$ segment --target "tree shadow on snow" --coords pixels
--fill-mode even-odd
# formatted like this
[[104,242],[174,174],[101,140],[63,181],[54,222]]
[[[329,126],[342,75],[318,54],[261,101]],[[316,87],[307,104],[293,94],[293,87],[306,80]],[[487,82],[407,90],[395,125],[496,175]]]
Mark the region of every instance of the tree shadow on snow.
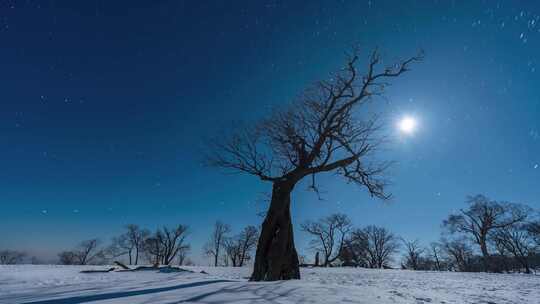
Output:
[[265,303],[274,304],[280,303],[275,300],[277,300],[286,297],[294,292],[297,288],[292,287],[284,290],[279,290],[280,286],[287,282],[278,282],[280,283],[266,284],[249,283],[240,286],[230,287],[223,287],[213,291],[198,295],[179,301],[167,303],[168,304],[197,303],[214,304],[239,303],[237,302],[248,303],[260,303],[263,299]]
[[122,292],[118,292],[101,294],[84,296],[78,296],[60,299],[54,299],[37,301],[22,303],[25,304],[76,304],[94,301],[104,300],[149,294],[169,291],[186,288],[193,287],[201,286],[218,283],[229,282],[234,282],[236,281],[224,280],[213,280],[209,281],[205,281],[189,283],[174,286],[155,288],[151,289],[137,290]]

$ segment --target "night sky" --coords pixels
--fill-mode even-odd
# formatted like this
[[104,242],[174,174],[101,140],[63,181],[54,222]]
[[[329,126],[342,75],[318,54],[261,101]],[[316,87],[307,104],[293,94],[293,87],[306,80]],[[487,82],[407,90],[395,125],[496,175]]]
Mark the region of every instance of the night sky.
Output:
[[[28,250],[37,255],[50,258],[84,239],[98,237],[105,241],[122,231],[123,224],[136,223],[147,228],[182,223],[191,226],[192,258],[197,259],[216,219],[230,223],[236,231],[248,224],[259,225],[270,186],[251,176],[233,175],[202,165],[205,141],[237,121],[251,122],[268,114],[272,108],[286,105],[314,81],[325,78],[344,64],[344,52],[358,43],[367,55],[377,45],[388,62],[424,51],[427,58],[398,80],[387,91],[388,100],[379,102],[370,109],[381,114],[390,140],[378,157],[397,162],[387,174],[393,199],[387,203],[368,197],[366,191],[329,174],[320,178],[323,201],[307,190],[306,182],[294,190],[292,210],[296,229],[301,222],[335,212],[346,212],[357,226],[379,224],[406,238],[420,238],[425,245],[439,238],[441,222],[449,213],[464,206],[465,195],[481,193],[498,200],[507,200],[540,208],[540,5],[529,1],[257,1],[194,1],[190,3],[178,1],[0,1],[0,248]],[[414,117],[419,125],[413,134],[402,134],[395,125],[404,116]],[[307,253],[307,236],[296,230],[296,240],[301,253]]]

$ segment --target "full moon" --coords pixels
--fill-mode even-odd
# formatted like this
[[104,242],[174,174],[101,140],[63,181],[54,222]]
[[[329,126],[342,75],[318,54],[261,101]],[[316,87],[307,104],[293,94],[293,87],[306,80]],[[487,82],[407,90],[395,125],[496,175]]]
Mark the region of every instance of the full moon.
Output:
[[414,133],[417,127],[417,122],[414,118],[409,116],[405,116],[399,121],[398,126],[399,130],[403,133],[406,134],[410,134]]

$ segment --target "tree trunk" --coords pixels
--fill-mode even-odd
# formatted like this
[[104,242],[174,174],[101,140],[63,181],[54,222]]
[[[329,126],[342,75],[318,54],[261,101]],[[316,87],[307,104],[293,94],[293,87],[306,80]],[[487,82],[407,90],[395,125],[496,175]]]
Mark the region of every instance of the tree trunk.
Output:
[[272,192],[272,196],[270,206],[265,219],[262,225],[262,229],[257,247],[253,273],[251,277],[251,281],[272,281],[279,280],[300,279],[299,262],[297,252],[294,245],[293,230],[290,211],[290,196],[294,186],[294,182],[286,181],[284,182],[274,182]]
[[481,237],[480,240],[480,245],[483,258],[482,257],[484,271],[487,272],[489,272],[491,267],[490,258],[489,252],[488,251],[485,237]]
[[436,269],[437,271],[441,271],[441,267],[439,259],[436,255],[435,257],[435,261]]
[[528,261],[526,256],[518,256],[516,255],[517,260],[519,261],[524,268],[526,274],[530,274],[531,272]]

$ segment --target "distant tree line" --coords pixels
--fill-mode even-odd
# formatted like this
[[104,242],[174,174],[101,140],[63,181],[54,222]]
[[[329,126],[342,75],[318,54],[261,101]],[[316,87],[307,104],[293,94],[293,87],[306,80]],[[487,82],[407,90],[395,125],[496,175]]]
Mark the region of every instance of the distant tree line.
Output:
[[[153,232],[133,224],[125,225],[125,231],[112,239],[110,244],[106,246],[98,239],[92,239],[83,241],[74,248],[58,254],[60,264],[69,265],[96,265],[107,264],[122,259],[131,265],[150,264],[156,267],[160,265],[192,265],[193,263],[188,257],[191,247],[186,238],[189,234],[189,227],[181,224],[174,227],[162,227]],[[225,266],[242,267],[252,260],[252,253],[257,243],[259,232],[255,226],[247,226],[237,234],[231,236],[232,228],[227,224],[217,221],[214,226],[210,238],[203,248],[204,256],[211,257],[213,266]]]
[[[397,265],[404,269],[421,270],[479,272],[519,272],[530,273],[534,270],[540,268],[540,219],[534,216],[534,211],[528,206],[506,202],[494,201],[482,195],[466,197],[467,207],[449,215],[442,223],[443,230],[440,241],[423,246],[418,239],[408,240],[399,237],[382,227],[372,226],[353,228],[348,217],[343,214],[334,214],[315,221],[306,221],[301,229],[312,237],[310,247],[315,253],[314,263],[304,266],[352,266],[372,268],[385,268]],[[398,256],[399,252],[402,256],[400,261]]]
[[[400,268],[414,270],[475,272],[516,272],[531,273],[540,268],[540,219],[531,208],[525,205],[491,200],[484,195],[467,196],[466,207],[450,214],[442,223],[442,233],[439,241],[425,245],[418,239],[405,239],[380,226],[354,227],[348,215],[337,213],[316,220],[303,222],[300,229],[310,237],[309,250],[314,255],[309,264],[305,255],[300,256],[301,266],[328,267],[344,266],[372,268]],[[98,239],[84,240],[72,249],[60,252],[57,257],[60,264],[70,265],[106,264],[120,259],[132,265],[147,264],[158,265],[190,265],[194,263],[188,257],[191,247],[186,239],[189,234],[189,227],[181,224],[171,227],[165,226],[153,231],[131,224],[126,226],[123,233],[113,238],[109,244],[104,244]],[[253,256],[259,237],[259,229],[254,226],[247,226],[234,234],[230,225],[216,221],[208,240],[204,245],[202,255],[210,259],[213,266],[224,266],[241,267],[253,262]],[[0,264],[41,263],[36,257],[29,257],[25,252],[12,250],[0,250]]]
[[124,257],[130,265],[138,265],[143,261],[155,266],[177,264],[182,265],[192,263],[186,258],[191,246],[185,241],[189,233],[189,227],[181,224],[171,227],[162,227],[153,232],[147,229],[140,228],[138,225],[130,224],[125,227],[124,233],[112,239],[111,243],[107,246],[103,246],[99,239],[92,239],[81,242],[76,248],[62,252],[58,255],[60,264],[71,265],[106,264]]

